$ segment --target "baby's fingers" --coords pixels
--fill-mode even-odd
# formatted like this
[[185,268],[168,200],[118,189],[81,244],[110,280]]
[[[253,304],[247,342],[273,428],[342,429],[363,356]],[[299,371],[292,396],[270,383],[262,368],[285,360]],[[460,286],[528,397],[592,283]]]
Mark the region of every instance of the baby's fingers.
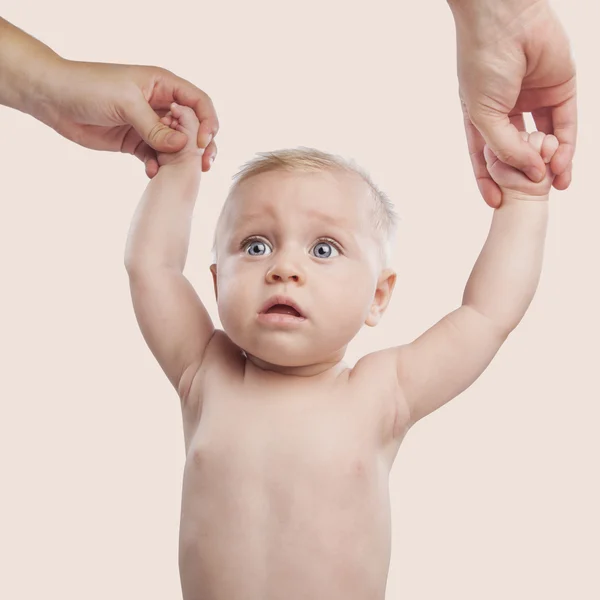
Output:
[[559,147],[559,142],[557,138],[553,135],[546,135],[543,141],[541,150],[541,154],[543,159],[546,164],[549,164],[554,156]]
[[197,131],[200,123],[194,112],[190,107],[178,105],[177,103],[173,102],[170,107],[173,116],[185,130],[193,131]]
[[559,141],[554,135],[545,133],[541,131],[536,131],[529,133],[522,131],[521,136],[524,141],[528,141],[533,148],[539,153],[546,164],[549,163],[557,150],[559,146]]
[[179,125],[179,123],[177,119],[173,117],[172,113],[170,112],[160,119],[160,122],[172,128],[173,129],[177,129]]
[[546,164],[549,163],[557,150],[559,146],[558,139],[553,135],[539,131],[535,131],[529,134],[522,132],[523,139],[529,142],[532,147],[539,153]]

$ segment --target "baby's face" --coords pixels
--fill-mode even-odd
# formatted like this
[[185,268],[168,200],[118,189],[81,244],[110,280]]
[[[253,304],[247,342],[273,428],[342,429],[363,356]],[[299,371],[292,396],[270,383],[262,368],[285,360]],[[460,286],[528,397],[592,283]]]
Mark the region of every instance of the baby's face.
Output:
[[[372,223],[372,202],[367,185],[357,176],[345,173],[320,172],[316,173],[275,171],[256,175],[243,182],[229,199],[217,236],[217,252],[216,285],[219,314],[224,329],[232,340],[248,354],[272,365],[287,366],[304,366],[341,358],[347,345],[365,322],[373,326],[377,320],[373,310],[381,294],[376,293],[381,274],[380,249]],[[288,301],[298,310],[280,305]]]

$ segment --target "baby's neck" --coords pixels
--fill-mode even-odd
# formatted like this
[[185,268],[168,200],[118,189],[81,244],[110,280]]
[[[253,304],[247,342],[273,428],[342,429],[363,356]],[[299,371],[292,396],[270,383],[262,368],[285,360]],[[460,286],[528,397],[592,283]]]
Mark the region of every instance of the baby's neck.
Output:
[[329,360],[308,365],[300,366],[283,366],[269,363],[249,354],[244,353],[249,364],[247,366],[263,372],[295,377],[312,378],[335,378],[349,368],[343,361],[343,352],[340,357],[336,355]]

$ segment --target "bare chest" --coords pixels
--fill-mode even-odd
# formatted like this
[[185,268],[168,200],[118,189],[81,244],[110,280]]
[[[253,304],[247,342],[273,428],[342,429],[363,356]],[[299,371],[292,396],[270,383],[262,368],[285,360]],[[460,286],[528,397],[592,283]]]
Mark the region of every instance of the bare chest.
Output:
[[252,598],[280,597],[285,586],[292,582],[298,597],[382,598],[390,550],[388,477],[390,464],[385,457],[386,440],[392,430],[393,410],[383,397],[342,384],[319,389],[306,387],[223,385],[206,385],[201,415],[190,430],[184,479],[181,540],[182,579],[190,589],[200,589],[201,583],[220,592],[213,597],[238,597],[219,576],[221,564],[234,565],[241,578],[257,588],[245,592]]
[[284,382],[252,384],[220,380],[207,383],[203,391],[201,410],[184,417],[187,455],[197,462],[220,459],[228,463],[242,462],[247,468],[252,461],[259,468],[268,464],[274,469],[279,462],[283,469],[291,463],[301,470],[304,466],[313,472],[321,464],[326,471],[334,465],[360,470],[361,463],[369,456],[376,455],[390,440],[394,426],[395,410],[394,400],[386,396],[385,391],[352,384],[346,381],[321,385],[288,385]]

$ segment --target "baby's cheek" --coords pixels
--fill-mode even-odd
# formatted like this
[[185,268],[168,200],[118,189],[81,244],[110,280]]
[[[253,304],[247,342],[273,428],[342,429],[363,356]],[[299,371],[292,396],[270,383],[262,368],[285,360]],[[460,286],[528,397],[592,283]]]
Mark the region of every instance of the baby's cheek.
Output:
[[354,268],[345,273],[340,273],[338,277],[330,279],[326,287],[328,300],[324,299],[328,308],[333,323],[345,323],[349,325],[364,321],[372,301],[373,293],[371,278],[360,268]]

